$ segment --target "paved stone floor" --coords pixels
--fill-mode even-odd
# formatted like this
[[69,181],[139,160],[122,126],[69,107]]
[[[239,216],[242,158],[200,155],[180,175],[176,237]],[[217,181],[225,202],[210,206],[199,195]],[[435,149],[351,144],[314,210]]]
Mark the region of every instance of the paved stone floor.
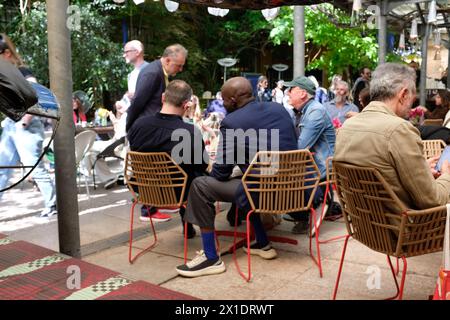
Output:
[[[291,300],[310,299],[330,299],[333,291],[343,244],[341,241],[321,245],[321,250],[324,276],[320,278],[318,269],[308,254],[308,238],[303,235],[293,235],[289,231],[293,224],[284,221],[272,230],[271,234],[292,237],[300,242],[296,245],[274,243],[278,255],[277,259],[266,261],[254,256],[252,260],[253,279],[247,284],[238,274],[230,254],[222,256],[228,270],[223,274],[191,279],[178,277],[174,267],[183,263],[183,247],[182,228],[179,216],[175,214],[170,222],[156,223],[158,243],[154,249],[141,257],[131,266],[128,262],[129,215],[131,206],[131,196],[125,187],[117,187],[107,191],[102,188],[95,190],[91,187],[91,197],[86,197],[84,185],[80,188],[79,201],[81,243],[83,259],[87,261],[125,274],[133,279],[147,281],[161,286],[204,299],[287,299]],[[37,218],[36,214],[42,209],[42,200],[38,191],[33,190],[30,184],[25,183],[23,189],[19,187],[5,193],[0,205],[0,232],[8,235],[15,239],[24,240],[58,251],[57,218],[45,219]],[[395,287],[385,256],[374,252],[350,239],[338,299],[379,299],[394,295]],[[426,300],[433,292],[442,255],[437,253],[420,257],[408,259],[408,271],[404,299]],[[321,229],[321,239],[343,234],[347,231],[342,221],[330,222],[326,221]],[[133,244],[134,249],[142,248],[151,241],[148,224],[137,221],[135,226],[138,239]],[[193,257],[201,247],[201,239],[199,235],[189,241],[189,257]],[[217,218],[217,229],[231,229],[226,221],[224,211]],[[236,255],[242,269],[246,270],[246,257],[240,249]],[[220,237],[221,248],[232,245],[232,238]],[[221,204],[222,209],[227,210],[228,204]]]

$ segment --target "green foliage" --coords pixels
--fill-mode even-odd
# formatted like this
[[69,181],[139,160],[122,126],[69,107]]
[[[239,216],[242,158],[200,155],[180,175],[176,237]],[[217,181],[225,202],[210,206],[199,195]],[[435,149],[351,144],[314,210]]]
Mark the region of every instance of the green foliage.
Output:
[[[321,54],[307,65],[307,70],[316,69],[324,69],[328,70],[328,74],[342,73],[348,66],[358,69],[364,66],[375,66],[377,59],[377,43],[374,32],[369,32],[359,27],[349,28],[350,18],[343,12],[334,8],[329,4],[324,4],[313,7],[305,7],[305,39],[311,41],[312,45],[321,49]],[[289,7],[284,7],[278,17],[272,21],[273,28],[270,34],[273,43],[277,45],[284,43],[292,45],[293,37],[293,9]]]
[[[126,90],[126,74],[128,70],[122,57],[122,45],[111,41],[110,17],[100,14],[96,6],[104,2],[104,8],[114,8],[106,5],[106,1],[98,0],[91,3],[80,3],[80,21],[79,28],[71,31],[72,45],[72,69],[73,89],[88,92],[95,104],[101,104],[103,95],[106,91],[122,93]],[[10,34],[20,53],[41,83],[49,86],[48,63],[47,27],[46,7],[44,2],[34,2],[31,10],[24,16],[19,15],[12,21]]]

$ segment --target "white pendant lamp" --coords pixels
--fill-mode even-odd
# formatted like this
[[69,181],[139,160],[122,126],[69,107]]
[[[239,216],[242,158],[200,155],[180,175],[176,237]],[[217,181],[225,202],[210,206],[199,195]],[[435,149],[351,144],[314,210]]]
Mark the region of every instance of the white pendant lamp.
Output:
[[228,14],[229,10],[230,9],[224,9],[213,7],[208,7],[208,13],[212,15],[217,16],[223,17]]
[[360,11],[362,8],[362,1],[360,0],[354,0],[353,3],[353,5],[352,10],[355,11]]
[[433,0],[430,4],[428,16],[428,21],[427,19],[428,24],[435,24],[437,21],[437,15],[436,2],[437,1]]
[[410,39],[412,40],[416,40],[418,37],[418,28],[417,21],[415,18],[412,22],[410,34]]
[[164,0],[164,4],[166,8],[169,12],[174,12],[178,9],[179,5],[179,3],[174,1],[166,0]]
[[270,21],[274,19],[278,16],[280,9],[281,8],[271,8],[269,9],[265,9],[261,11],[262,13],[262,14],[267,21]]
[[399,44],[399,50],[403,50],[407,47],[406,46],[405,36],[404,29],[400,35]]

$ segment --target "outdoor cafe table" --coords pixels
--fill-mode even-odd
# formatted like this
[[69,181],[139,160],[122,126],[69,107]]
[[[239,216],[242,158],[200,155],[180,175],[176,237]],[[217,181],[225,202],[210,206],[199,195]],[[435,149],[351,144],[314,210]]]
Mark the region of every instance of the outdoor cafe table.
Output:
[[99,137],[103,140],[107,140],[111,139],[114,135],[114,127],[112,126],[85,126],[87,127],[76,126],[75,130],[75,134],[88,130],[91,130],[97,133]]

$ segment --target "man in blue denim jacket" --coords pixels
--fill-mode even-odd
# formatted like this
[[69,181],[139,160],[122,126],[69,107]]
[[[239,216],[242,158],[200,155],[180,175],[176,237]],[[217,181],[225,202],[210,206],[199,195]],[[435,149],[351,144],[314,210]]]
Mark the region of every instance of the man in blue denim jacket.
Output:
[[[294,108],[294,110],[289,110],[297,129],[298,139],[298,149],[308,149],[313,153],[314,159],[320,171],[321,181],[326,180],[326,159],[334,154],[334,149],[336,137],[334,128],[330,117],[323,105],[314,100],[315,92],[315,87],[312,81],[306,77],[300,76],[289,82],[285,83],[285,86],[290,88],[288,94],[290,103]],[[306,233],[309,228],[309,215],[304,213],[292,214],[292,216],[297,223],[292,231],[294,233]],[[319,204],[322,197],[322,192],[318,188],[314,203]],[[323,214],[327,211],[323,209]],[[315,227],[312,232],[315,233]],[[320,217],[320,221],[324,217]]]

